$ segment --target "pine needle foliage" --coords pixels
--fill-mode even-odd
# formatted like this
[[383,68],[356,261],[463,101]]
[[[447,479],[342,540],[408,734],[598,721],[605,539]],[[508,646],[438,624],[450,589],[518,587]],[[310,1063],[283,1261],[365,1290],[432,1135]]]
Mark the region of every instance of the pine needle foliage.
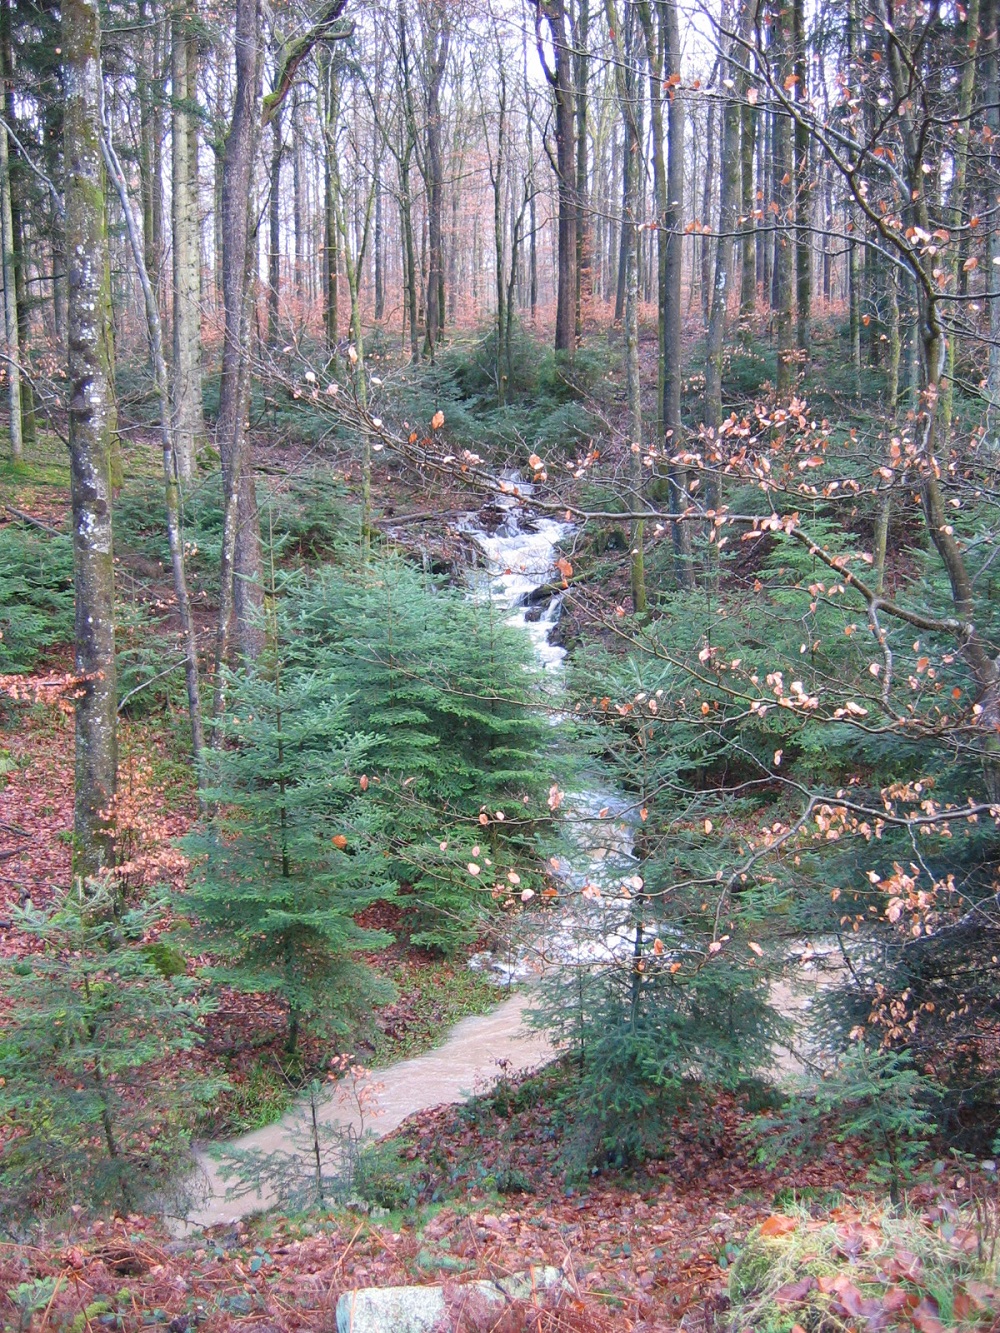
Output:
[[542,710],[532,709],[531,657],[527,641],[502,622],[490,604],[474,602],[390,554],[359,571],[327,568],[290,594],[285,608],[293,666],[318,673],[330,690],[344,697],[348,725],[371,737],[365,756],[369,803],[380,811],[388,841],[384,872],[406,891],[402,899],[417,943],[449,953],[476,936],[497,897],[507,892],[509,870],[527,888],[535,862],[534,837],[550,814],[544,799],[552,768],[551,733]]
[[221,958],[212,975],[244,992],[267,992],[279,998],[287,1014],[286,1047],[293,1053],[304,1023],[330,1034],[349,1032],[352,1019],[385,994],[359,955],[390,942],[384,933],[360,928],[354,917],[370,902],[393,893],[381,849],[384,832],[381,812],[358,785],[377,737],[353,729],[348,705],[332,695],[330,682],[315,673],[286,672],[271,650],[259,670],[231,677],[221,745],[206,759],[202,794],[216,814],[184,844],[197,863],[185,901],[202,939]]
[[8,1216],[22,1218],[64,1203],[135,1209],[163,1191],[184,1153],[192,1125],[192,1107],[214,1096],[220,1084],[192,1074],[184,1057],[199,1040],[202,1019],[211,1007],[191,978],[161,974],[142,939],[163,906],[153,903],[115,915],[108,888],[90,884],[88,892],[68,891],[47,911],[19,911],[16,925],[36,948],[22,960],[5,959],[0,966],[0,998],[5,1014],[0,1046],[0,1196]]
[[73,557],[70,537],[43,535],[9,526],[0,529],[0,674],[30,671],[46,649],[73,641]]

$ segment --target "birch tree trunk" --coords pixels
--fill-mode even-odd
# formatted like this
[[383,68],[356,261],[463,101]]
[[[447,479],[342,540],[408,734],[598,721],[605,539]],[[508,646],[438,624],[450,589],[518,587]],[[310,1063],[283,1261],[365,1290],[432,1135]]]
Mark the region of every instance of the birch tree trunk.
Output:
[[10,450],[12,459],[16,462],[23,458],[20,353],[15,271],[15,262],[8,137],[5,125],[0,124],[0,246],[2,250],[2,267],[5,339],[7,360],[5,367],[8,391]]
[[164,484],[167,532],[174,586],[185,649],[186,682],[192,738],[192,751],[195,762],[199,760],[203,746],[203,734],[198,667],[197,644],[187,583],[181,517],[181,497],[170,402],[169,384],[160,316],[154,288],[145,265],[145,257],[123,170],[112,143],[106,116],[102,127],[104,157],[120,202],[126,225],[126,230],[143,293],[148,334],[153,363],[158,405]]
[[83,682],[75,707],[75,749],[74,874],[81,882],[114,862],[114,835],[108,819],[117,777],[117,698],[115,668],[111,466],[113,421],[108,334],[108,252],[100,130],[101,117],[100,26],[97,0],[62,0],[62,57],[66,95],[64,129],[65,176],[65,231],[68,257],[68,412],[74,552],[75,623],[75,671]]

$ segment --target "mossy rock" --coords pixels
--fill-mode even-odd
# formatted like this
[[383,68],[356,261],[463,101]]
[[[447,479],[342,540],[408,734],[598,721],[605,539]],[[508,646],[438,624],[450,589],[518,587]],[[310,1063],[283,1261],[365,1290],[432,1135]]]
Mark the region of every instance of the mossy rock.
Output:
[[142,952],[152,966],[159,972],[161,976],[168,979],[173,977],[185,975],[187,971],[187,961],[177,948],[161,940],[142,946]]

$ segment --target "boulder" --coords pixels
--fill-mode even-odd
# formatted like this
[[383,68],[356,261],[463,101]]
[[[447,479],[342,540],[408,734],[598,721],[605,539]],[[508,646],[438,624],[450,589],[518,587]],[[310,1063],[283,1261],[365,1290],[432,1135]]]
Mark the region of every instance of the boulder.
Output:
[[[448,1306],[443,1286],[417,1286],[410,1287],[366,1288],[344,1293],[337,1302],[337,1333],[436,1333],[447,1326],[445,1322]],[[507,1302],[532,1300],[532,1296],[566,1286],[565,1279],[558,1268],[546,1266],[531,1268],[525,1272],[494,1280],[479,1280],[449,1289],[449,1293],[474,1299],[480,1304],[500,1310]]]

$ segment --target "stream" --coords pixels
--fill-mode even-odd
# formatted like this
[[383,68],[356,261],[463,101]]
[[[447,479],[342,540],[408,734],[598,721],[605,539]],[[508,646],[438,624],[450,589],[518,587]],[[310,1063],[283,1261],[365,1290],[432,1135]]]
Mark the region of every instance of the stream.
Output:
[[[462,1101],[491,1084],[504,1069],[534,1069],[552,1056],[546,1035],[526,1028],[523,1017],[531,997],[517,992],[488,1014],[462,1019],[436,1049],[373,1072],[365,1080],[361,1099],[335,1087],[324,1096],[316,1117],[329,1136],[390,1133],[412,1113],[434,1106]],[[482,563],[470,576],[470,596],[489,599],[509,623],[521,626],[531,641],[538,666],[538,691],[552,700],[554,725],[558,723],[565,650],[549,641],[562,601],[558,595],[540,608],[523,605],[525,596],[554,577],[558,543],[573,530],[571,525],[548,519],[527,522],[515,501],[501,497],[497,522],[484,526],[477,515],[470,515],[460,526],[481,551]],[[233,1192],[217,1157],[220,1149],[264,1155],[301,1151],[303,1111],[298,1105],[273,1124],[208,1150],[196,1150],[197,1176],[186,1183],[190,1199],[183,1220],[172,1220],[177,1234],[238,1219],[268,1207],[276,1196],[266,1188]],[[559,865],[558,876],[566,887],[593,892],[632,871],[632,831],[624,814],[625,800],[615,792],[588,791],[567,797],[562,810],[575,829],[573,841],[580,853]],[[563,910],[556,927],[526,933],[511,945],[504,958],[481,955],[474,962],[506,984],[538,975],[547,962],[571,958],[581,961],[616,947],[614,923],[589,900],[585,901],[588,943],[581,953],[579,925]]]
[[[534,980],[550,966],[607,964],[632,950],[631,894],[643,887],[633,849],[635,815],[623,793],[595,779],[583,790],[563,796],[559,808],[568,851],[551,862],[560,891],[559,912],[521,914],[503,952],[477,955],[471,962],[506,985]],[[348,1087],[332,1086],[317,1105],[316,1118],[327,1139],[356,1142],[363,1134],[388,1135],[413,1113],[438,1105],[459,1102],[486,1089],[503,1071],[535,1069],[553,1055],[545,1034],[527,1028],[523,1019],[532,997],[522,992],[510,996],[489,1013],[460,1020],[436,1049],[366,1075],[360,1097]],[[530,519],[515,500],[503,497],[482,515],[469,515],[459,527],[477,546],[482,561],[470,576],[470,596],[489,600],[508,623],[522,628],[532,643],[537,666],[536,694],[550,705],[554,729],[562,722],[565,649],[550,641],[563,598],[559,593],[540,606],[524,602],[531,592],[554,579],[559,543],[573,531],[572,525],[549,519]],[[232,1192],[216,1155],[221,1151],[307,1155],[311,1151],[303,1136],[304,1108],[300,1102],[275,1123],[207,1151],[195,1151],[198,1173],[185,1187],[193,1202],[186,1205],[184,1220],[172,1222],[179,1235],[197,1228],[232,1222],[268,1207],[276,1198],[266,1187]],[[805,965],[791,981],[776,981],[771,998],[779,1010],[793,1017],[807,1007],[814,993],[837,969],[826,941],[806,944]],[[776,1049],[776,1066],[783,1074],[803,1072],[798,1055]]]

